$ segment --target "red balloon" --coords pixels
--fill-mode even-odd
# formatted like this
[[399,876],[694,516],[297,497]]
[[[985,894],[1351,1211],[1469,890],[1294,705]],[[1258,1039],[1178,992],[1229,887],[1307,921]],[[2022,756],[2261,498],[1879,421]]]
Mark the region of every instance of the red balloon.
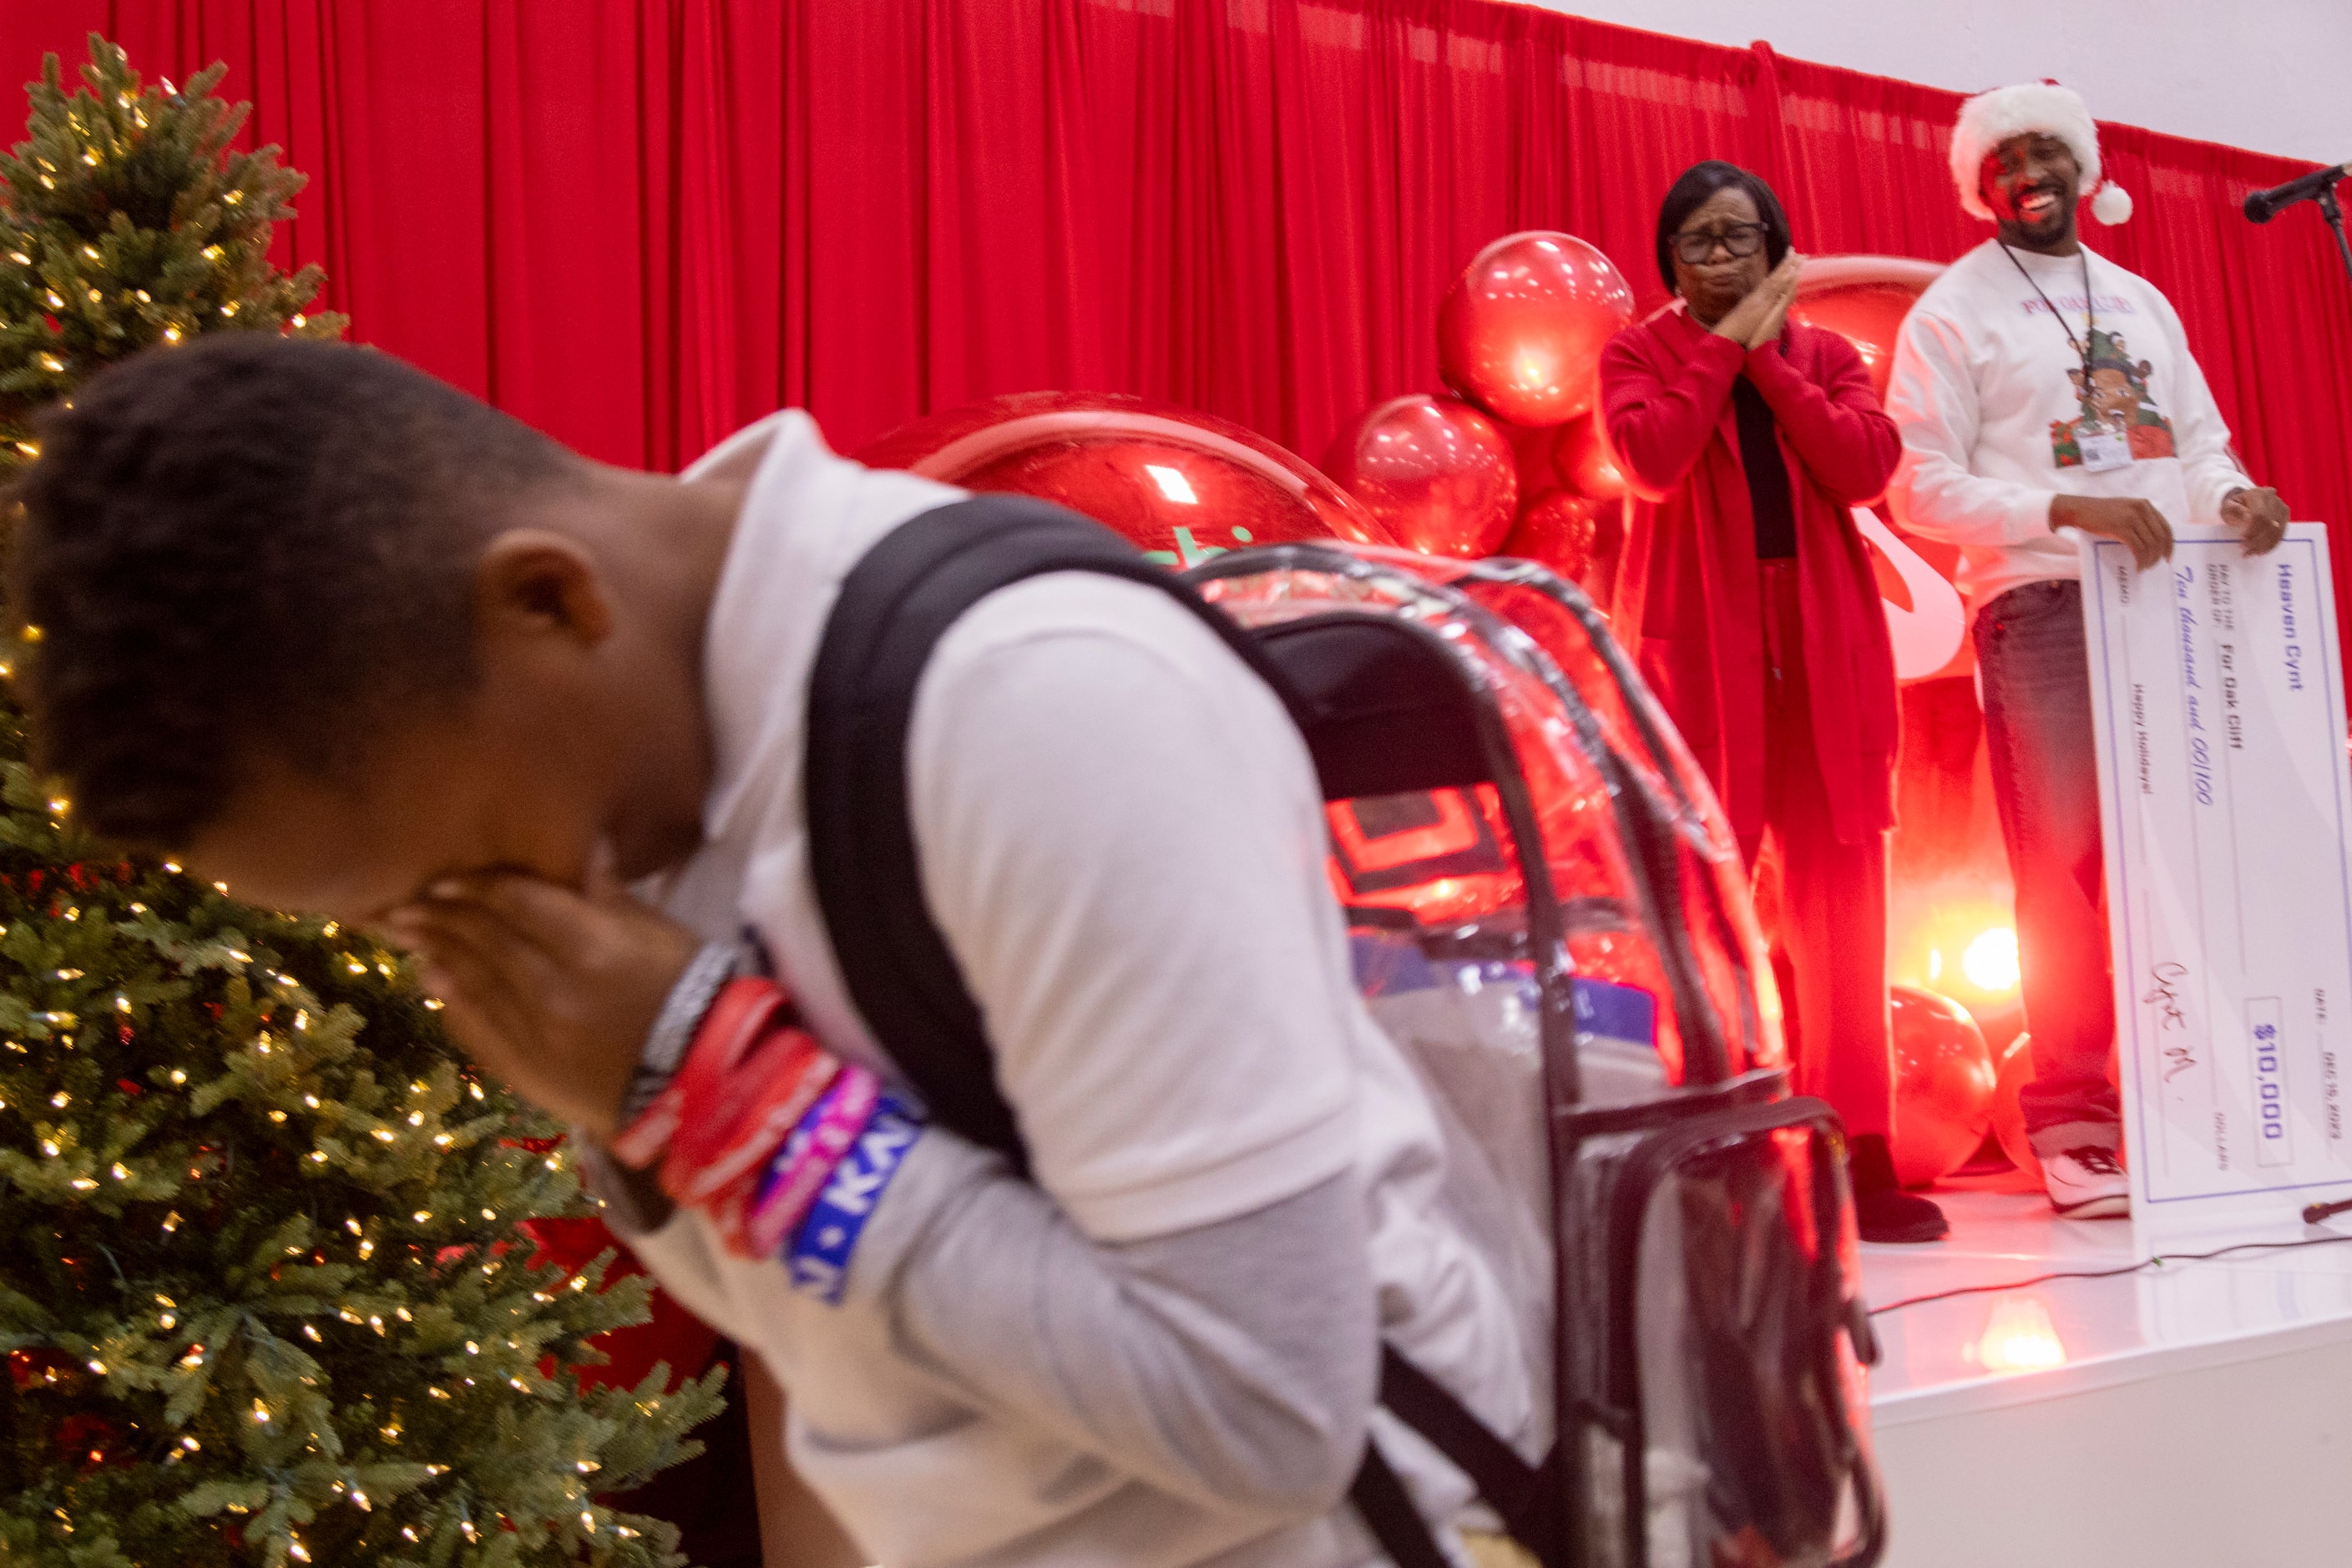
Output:
[[2030,1035],[2020,1032],[2001,1052],[1996,1070],[1996,1081],[1990,1113],[1992,1131],[2013,1164],[2037,1181],[2042,1180],[2040,1162],[2031,1147],[2020,1098],[2021,1089],[2032,1080],[2035,1072]]
[[1479,252],[1444,296],[1439,317],[1439,353],[1444,380],[1456,391],[1503,419],[1528,426],[1558,425],[1586,411],[1593,405],[1598,358],[1606,342],[1633,316],[1633,295],[1606,255],[1581,239],[1561,233],[1531,230],[1496,240]]
[[1499,553],[1542,563],[1560,575],[1581,584],[1592,568],[1603,503],[1555,489],[1540,496],[1522,511]]
[[1899,1179],[1906,1185],[1926,1185],[1957,1170],[1980,1147],[1989,1130],[1996,1075],[1990,1054],[1974,1019],[1958,1002],[1924,988],[1898,984],[1890,989],[1896,1098],[1892,1152]]
[[1628,491],[1628,483],[1607,440],[1601,417],[1597,410],[1572,421],[1559,430],[1554,462],[1569,485],[1574,491],[1591,499],[1607,500],[1622,499]]
[[1000,397],[918,420],[885,436],[856,455],[868,467],[902,468],[974,490],[1026,494],[1055,501],[1101,521],[1168,564],[1186,567],[1232,547],[1337,537],[1379,545],[1397,542],[1380,521],[1337,485],[1294,454],[1239,425],[1177,406],[1119,395],[1034,393]]
[[1528,500],[1553,490],[1572,488],[1558,463],[1559,428],[1551,426],[1532,427],[1496,422],[1513,447],[1518,493],[1522,500],[1522,513]]
[[1844,335],[1858,350],[1882,403],[1887,395],[1894,353],[1902,322],[1920,294],[1944,269],[1941,265],[1908,258],[1850,256],[1807,258],[1802,266],[1791,315],[1808,324]]
[[[2038,1182],[2042,1179],[2040,1163],[2031,1147],[2020,1098],[2021,1089],[2032,1081],[2035,1072],[2030,1035],[2020,1032],[2000,1054],[1991,1113],[1992,1131],[2011,1161]],[[2106,1067],[2106,1078],[2111,1085],[2116,1084],[2120,1066],[2111,1049]]]
[[1439,395],[1411,394],[1371,408],[1337,439],[1326,462],[1326,469],[1402,543],[1426,552],[1475,559],[1492,554],[1510,530],[1518,496],[1512,443],[1496,425],[1466,403]]

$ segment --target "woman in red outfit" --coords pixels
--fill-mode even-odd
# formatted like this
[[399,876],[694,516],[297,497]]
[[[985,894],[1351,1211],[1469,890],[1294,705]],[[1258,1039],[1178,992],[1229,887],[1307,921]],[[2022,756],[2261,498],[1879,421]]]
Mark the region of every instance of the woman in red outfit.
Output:
[[1781,206],[1766,184],[1732,164],[1710,160],[1685,172],[1664,198],[1657,231],[1657,263],[1679,301],[1619,336],[1601,356],[1601,399],[1607,437],[1633,490],[1614,623],[1720,795],[1751,868],[1768,827],[1781,848],[1784,892],[1781,934],[1794,978],[1793,1013],[1801,1085],[1828,1100],[1847,1122],[1862,1235],[1881,1241],[1937,1240],[1948,1228],[1936,1205],[1899,1190],[1888,1146],[1894,1113],[1885,963],[1885,852],[1898,723],[1891,647],[1869,556],[1849,510],[1876,500],[1894,474],[1901,445],[1855,351],[1842,336],[1787,320],[1800,264]]

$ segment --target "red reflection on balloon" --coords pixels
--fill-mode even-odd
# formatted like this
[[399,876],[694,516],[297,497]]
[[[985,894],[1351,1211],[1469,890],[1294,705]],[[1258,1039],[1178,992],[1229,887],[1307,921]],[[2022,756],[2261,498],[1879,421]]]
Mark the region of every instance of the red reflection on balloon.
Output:
[[1801,321],[1845,336],[1858,350],[1882,403],[1887,395],[1893,358],[1902,322],[1921,293],[1945,269],[1941,265],[1908,258],[1849,256],[1809,258],[1803,263],[1791,315]]
[[1499,552],[1506,555],[1538,562],[1562,576],[1584,584],[1592,570],[1603,503],[1555,489],[1537,499],[1523,510]]
[[1589,413],[1560,428],[1554,461],[1569,486],[1578,493],[1594,500],[1616,500],[1627,494],[1628,483],[1609,445],[1598,413]]
[[1511,443],[1495,423],[1465,402],[1439,395],[1412,395],[1376,405],[1337,439],[1325,464],[1328,471],[1402,542],[1423,552],[1475,559],[1493,553],[1511,527],[1517,499],[1517,483]]
[[1120,395],[1035,393],[1001,397],[918,420],[878,439],[856,456],[870,468],[899,468],[977,491],[1022,493],[1057,502],[1109,526],[1165,563],[1184,567],[1234,547],[1336,537],[1381,545],[1394,542],[1388,531],[1348,493],[1296,455],[1241,426],[1180,407]]
[[1528,231],[1496,240],[1479,252],[1444,296],[1439,317],[1439,358],[1447,384],[1503,419],[1528,426],[1558,425],[1590,409],[1595,401],[1598,356],[1610,339],[1633,319],[1633,292],[1606,256],[1584,240],[1556,231]]
[[[1891,988],[1895,1090],[1895,1131],[1891,1146],[1898,1178],[1906,1185],[1923,1185],[1946,1176],[1967,1162],[1983,1142],[1990,1128],[1997,1069],[1975,1020],[1958,1002],[1924,988],[1899,984]],[[1805,1047],[1802,1018],[1799,1022],[1801,1049]]]

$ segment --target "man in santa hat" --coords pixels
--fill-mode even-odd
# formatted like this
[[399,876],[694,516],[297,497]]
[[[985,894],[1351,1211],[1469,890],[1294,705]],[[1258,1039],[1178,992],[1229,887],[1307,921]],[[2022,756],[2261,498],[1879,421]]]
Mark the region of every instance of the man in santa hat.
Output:
[[2091,700],[2074,531],[2118,539],[2144,569],[2169,556],[2175,527],[2219,521],[2239,531],[2250,553],[2268,552],[2283,538],[2288,510],[2273,489],[2253,486],[2230,453],[2230,437],[2171,306],[2155,287],[2082,244],[2076,209],[2085,193],[2100,223],[2122,224],[2133,210],[2129,195],[2103,174],[2096,129],[2078,94],[2038,82],[2003,88],[1968,100],[1954,129],[1950,163],[1964,210],[1996,226],[1996,236],[1958,259],[1920,299],[1900,335],[1888,404],[1906,449],[1890,497],[1911,530],[1961,547],[1960,586],[1971,608],[1994,789],[2013,877],[2025,1012],[2037,1074],[2020,1099],[2053,1206],[2070,1218],[2119,1217],[2128,1212],[2117,1096],[2105,1073],[2116,1026],[2102,896],[2103,871]]

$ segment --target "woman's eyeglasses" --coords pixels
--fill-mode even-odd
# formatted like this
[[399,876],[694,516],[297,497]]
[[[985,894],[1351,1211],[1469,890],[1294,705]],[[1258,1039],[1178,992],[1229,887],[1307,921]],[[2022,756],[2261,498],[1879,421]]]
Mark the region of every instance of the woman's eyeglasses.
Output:
[[1706,263],[1719,243],[1731,258],[1743,258],[1755,255],[1764,243],[1768,232],[1764,224],[1740,223],[1728,226],[1717,232],[1694,231],[1676,233],[1671,241],[1675,254],[1685,265],[1696,266]]

